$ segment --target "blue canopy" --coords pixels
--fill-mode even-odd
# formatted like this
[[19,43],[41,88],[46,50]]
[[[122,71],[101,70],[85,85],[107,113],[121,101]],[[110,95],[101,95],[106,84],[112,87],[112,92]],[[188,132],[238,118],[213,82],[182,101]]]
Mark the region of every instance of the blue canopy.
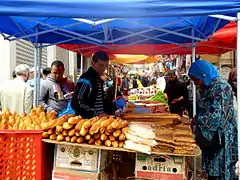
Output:
[[79,17],[84,18],[111,18],[115,17],[119,18],[140,17],[167,17],[190,16],[200,16],[212,14],[224,14],[235,13],[240,11],[240,4],[239,0],[169,0],[2,0],[0,4],[0,15],[23,16],[53,17],[70,17],[75,18]]
[[28,40],[34,43],[40,43],[61,44],[65,43],[72,44],[94,44],[104,46],[107,44],[178,44],[192,42],[192,40],[198,41],[205,40],[214,32],[225,25],[227,21],[207,16],[203,17],[179,17],[157,18],[143,18],[97,19],[94,20],[65,18],[26,17],[5,16],[0,16],[0,21],[3,26],[0,26],[0,32],[10,35],[6,37],[6,39],[13,40],[20,38]]

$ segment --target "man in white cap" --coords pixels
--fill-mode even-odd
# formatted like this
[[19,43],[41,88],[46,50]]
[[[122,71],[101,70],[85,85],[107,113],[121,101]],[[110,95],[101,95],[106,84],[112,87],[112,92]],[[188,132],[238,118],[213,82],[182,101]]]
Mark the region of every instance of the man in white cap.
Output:
[[[29,83],[30,87],[34,88],[34,79],[35,71],[35,67],[33,67],[30,69],[29,80],[27,82],[28,85]],[[43,77],[42,76],[42,73],[40,75],[40,77]],[[42,80],[42,78],[40,79],[40,83]],[[42,69],[41,69],[40,73],[41,71],[42,72]]]
[[24,113],[22,112],[28,113],[31,111],[33,103],[33,91],[31,87],[26,83],[28,80],[30,71],[29,70],[29,66],[24,64],[20,64],[15,68],[16,78],[13,80],[9,80],[2,85],[0,89],[0,109],[5,110],[7,107],[11,112]]

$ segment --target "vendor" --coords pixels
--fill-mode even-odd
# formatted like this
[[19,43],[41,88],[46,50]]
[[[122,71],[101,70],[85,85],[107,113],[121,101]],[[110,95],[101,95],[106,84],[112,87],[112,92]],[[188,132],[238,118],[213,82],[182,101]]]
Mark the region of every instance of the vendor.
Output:
[[101,78],[101,76],[105,71],[108,66],[109,62],[109,58],[107,54],[106,53],[102,51],[98,51],[93,55],[92,60],[92,65],[88,70],[88,71],[83,74],[82,75],[78,81],[77,84],[73,97],[71,105],[72,105],[72,107],[75,111],[76,115],[80,115],[85,118],[90,118],[101,115],[100,116],[105,114],[104,97],[103,81]]
[[180,82],[178,80],[174,70],[170,70],[169,72],[168,70],[168,76],[167,74],[168,80],[165,90],[164,89],[165,96],[168,100],[169,107],[170,109],[170,113],[178,114],[182,117],[185,105],[185,101],[188,100],[188,92],[186,86]]

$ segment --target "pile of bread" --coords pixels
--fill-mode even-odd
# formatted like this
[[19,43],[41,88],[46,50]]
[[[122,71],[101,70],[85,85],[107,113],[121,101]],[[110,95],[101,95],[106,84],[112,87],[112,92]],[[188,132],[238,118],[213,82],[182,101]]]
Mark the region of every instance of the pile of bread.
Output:
[[196,147],[197,146],[190,127],[189,123],[184,122],[180,120],[178,122],[166,119],[166,120],[159,122],[155,127],[156,140],[158,144],[154,148],[153,146],[152,151],[157,152],[163,152],[177,154],[189,155],[193,155],[195,153]]
[[42,135],[43,138],[48,138],[52,140],[63,141],[74,143],[87,143],[93,145],[99,145],[97,146],[104,145],[110,147],[123,147],[125,139],[125,135],[128,131],[128,122],[119,118],[115,118],[111,116],[109,117],[95,117],[91,119],[84,119],[80,116],[70,115],[64,115],[57,119],[52,120],[44,124],[43,129],[44,131]]
[[15,112],[11,112],[7,109],[4,110],[0,115],[0,130],[42,130],[45,123],[57,118],[56,117],[57,113],[54,111],[52,111],[45,113],[44,108],[41,106],[37,107],[34,107],[29,114],[23,113],[20,114]]

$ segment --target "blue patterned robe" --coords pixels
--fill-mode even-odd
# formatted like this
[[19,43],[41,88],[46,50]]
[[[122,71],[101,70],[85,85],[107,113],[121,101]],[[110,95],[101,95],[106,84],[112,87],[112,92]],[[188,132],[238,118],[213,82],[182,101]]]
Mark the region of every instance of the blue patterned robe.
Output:
[[[215,153],[202,152],[203,164],[203,171],[208,173],[210,177],[211,176],[218,176],[222,180],[231,180],[235,178],[235,164],[237,160],[237,148],[238,150],[237,141],[237,125],[234,112],[233,101],[233,93],[230,85],[225,81],[220,78],[215,78],[209,86],[202,90],[200,100],[196,103],[198,103],[198,116],[197,120],[203,135],[210,142],[216,132],[220,133],[224,137],[223,139],[225,143],[221,149],[216,149]],[[226,122],[227,116],[228,113],[228,119]]]

